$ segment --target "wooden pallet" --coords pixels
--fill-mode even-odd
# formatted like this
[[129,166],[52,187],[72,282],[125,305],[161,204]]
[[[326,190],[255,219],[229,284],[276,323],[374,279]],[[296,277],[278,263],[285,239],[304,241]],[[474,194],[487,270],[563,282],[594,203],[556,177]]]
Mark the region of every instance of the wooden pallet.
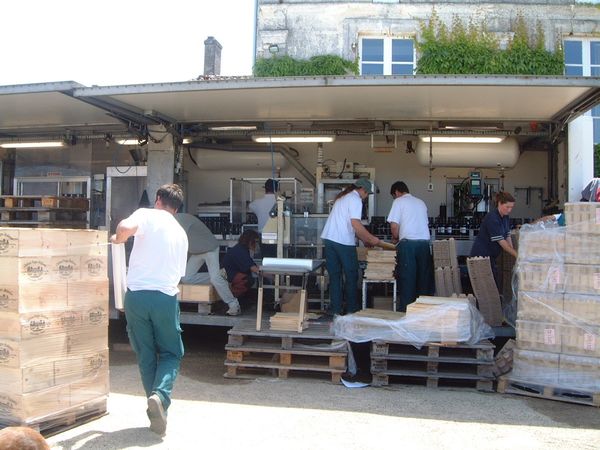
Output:
[[228,370],[224,377],[233,378],[245,378],[251,375],[266,375],[286,379],[291,373],[296,374],[302,373],[312,376],[328,373],[333,383],[340,383],[342,374],[347,371],[347,347],[332,335],[327,324],[312,324],[300,334],[293,331],[270,330],[263,327],[261,331],[256,331],[254,321],[244,321],[229,331],[229,341],[225,348],[227,352],[227,359],[224,363]]
[[561,387],[539,383],[529,381],[511,377],[510,375],[505,375],[498,378],[497,392],[501,393],[522,395],[525,396],[586,405],[600,407],[600,391],[589,390],[585,389]]
[[372,386],[384,386],[390,384],[390,379],[401,382],[410,379],[425,381],[428,387],[437,387],[441,385],[440,381],[456,381],[463,385],[473,386],[482,391],[492,391],[494,377],[492,373],[494,346],[487,340],[474,345],[461,344],[455,345],[447,345],[436,343],[428,343],[418,349],[409,343],[374,341],[371,348],[371,372],[373,376]]
[[65,431],[101,417],[107,414],[107,400],[105,396],[96,400],[90,401],[61,411],[57,413],[29,420],[6,422],[0,422],[0,428],[7,426],[27,426],[41,433],[46,437],[54,435]]
[[71,208],[89,210],[89,199],[78,197],[52,196],[17,196],[5,195],[0,197],[0,202],[4,208],[44,207],[51,208]]
[[19,207],[13,208],[0,208],[0,220],[5,221],[21,221],[44,222],[71,221],[86,220],[87,213],[84,209],[67,208],[26,207],[24,208]]

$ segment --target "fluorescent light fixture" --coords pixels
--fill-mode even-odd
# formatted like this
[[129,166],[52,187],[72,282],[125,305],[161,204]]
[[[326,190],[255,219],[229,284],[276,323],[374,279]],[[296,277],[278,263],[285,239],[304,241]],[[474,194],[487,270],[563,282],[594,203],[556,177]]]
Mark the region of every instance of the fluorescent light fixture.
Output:
[[192,138],[183,138],[182,140],[182,144],[189,144],[193,142]]
[[253,141],[259,143],[324,143],[331,142],[335,141],[336,136],[334,135],[321,136],[317,135],[276,135],[272,136],[266,135],[253,135],[252,138]]
[[430,138],[433,143],[498,143],[502,142],[506,138],[503,136],[446,136],[439,135],[431,136],[421,135],[420,138],[422,142],[430,142]]
[[217,126],[209,127],[209,130],[214,131],[254,131],[258,128],[254,125],[234,125],[230,126]]
[[117,139],[116,142],[121,145],[139,145],[139,139],[135,138],[136,139]]
[[62,147],[65,145],[63,141],[40,141],[38,142],[20,142],[4,143],[0,144],[0,147],[5,148],[16,148],[14,149],[23,148],[51,148]]

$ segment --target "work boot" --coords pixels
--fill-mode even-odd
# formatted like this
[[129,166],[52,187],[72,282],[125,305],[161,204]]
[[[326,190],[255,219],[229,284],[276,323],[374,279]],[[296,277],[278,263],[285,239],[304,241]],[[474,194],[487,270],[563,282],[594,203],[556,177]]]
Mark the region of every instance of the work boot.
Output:
[[240,314],[241,312],[240,306],[238,301],[237,301],[234,303],[228,304],[229,308],[226,313],[227,315],[232,316],[236,316]]
[[150,420],[150,429],[155,433],[161,436],[165,435],[167,423],[167,416],[160,398],[157,394],[153,394],[148,398],[147,403],[148,408],[147,410],[147,414]]

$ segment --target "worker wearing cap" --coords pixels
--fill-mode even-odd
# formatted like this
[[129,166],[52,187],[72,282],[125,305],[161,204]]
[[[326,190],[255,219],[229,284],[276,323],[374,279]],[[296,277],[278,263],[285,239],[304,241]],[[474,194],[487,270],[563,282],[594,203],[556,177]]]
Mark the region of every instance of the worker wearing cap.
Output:
[[403,181],[397,181],[391,187],[390,192],[394,200],[387,221],[390,225],[393,241],[397,243],[396,248],[397,255],[396,278],[399,285],[399,304],[396,309],[405,313],[407,305],[414,302],[418,295],[433,295],[434,290],[433,267],[430,246],[430,234],[428,220],[428,212],[425,203],[420,199],[411,195],[407,186]]
[[[265,191],[265,195],[261,198],[256,199],[249,204],[249,209],[256,215],[258,223],[258,231],[261,233],[266,224],[269,219],[269,214],[276,202],[276,195],[275,193],[278,189],[278,182],[273,179],[268,179],[265,183],[264,187]],[[263,257],[267,256],[272,257],[276,257],[276,245],[272,244],[261,244],[261,254]]]
[[372,192],[372,184],[367,178],[360,178],[337,195],[334,202],[333,207],[322,232],[321,237],[324,243],[326,266],[329,276],[330,306],[329,313],[333,315],[342,314],[342,301],[345,297],[347,313],[353,313],[359,310],[357,291],[358,277],[358,260],[356,250],[356,237],[370,247],[379,244],[380,240],[368,232],[361,222],[362,210],[362,203]]

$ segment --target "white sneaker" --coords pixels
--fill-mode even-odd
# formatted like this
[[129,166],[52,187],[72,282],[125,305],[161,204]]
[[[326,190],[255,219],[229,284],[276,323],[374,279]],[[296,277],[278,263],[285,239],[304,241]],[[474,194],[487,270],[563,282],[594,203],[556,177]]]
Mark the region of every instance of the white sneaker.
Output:
[[241,312],[240,306],[238,302],[237,302],[229,305],[229,309],[227,310],[226,314],[230,316],[236,316],[240,314]]
[[150,420],[150,429],[157,434],[161,436],[165,434],[167,423],[167,417],[161,400],[157,394],[153,394],[148,398],[147,403],[148,408],[147,410],[147,414]]

